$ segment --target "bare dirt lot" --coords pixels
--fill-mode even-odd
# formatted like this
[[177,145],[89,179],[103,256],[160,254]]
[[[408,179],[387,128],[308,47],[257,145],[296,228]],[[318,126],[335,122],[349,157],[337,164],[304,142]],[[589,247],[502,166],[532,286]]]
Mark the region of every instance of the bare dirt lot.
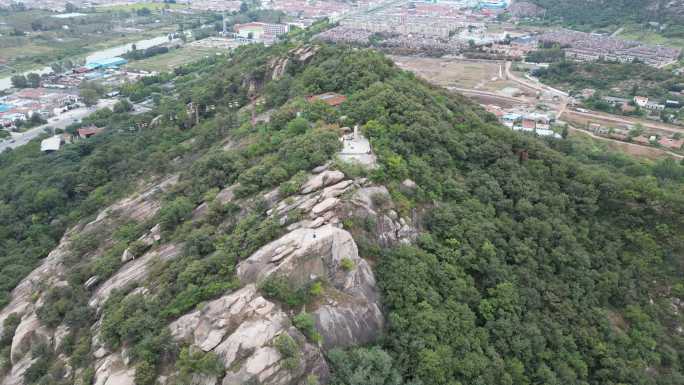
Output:
[[500,65],[490,62],[465,61],[460,59],[440,58],[433,58],[409,56],[391,56],[391,58],[400,68],[411,71],[430,82],[434,84],[447,87],[448,86],[464,88],[480,88],[485,83],[499,76],[500,70],[499,69]]
[[453,58],[435,58],[411,56],[396,56],[389,56],[400,68],[410,71],[429,82],[436,85],[450,88],[479,90],[509,96],[517,96],[534,97],[535,93],[506,78],[504,67],[504,62],[499,62]]

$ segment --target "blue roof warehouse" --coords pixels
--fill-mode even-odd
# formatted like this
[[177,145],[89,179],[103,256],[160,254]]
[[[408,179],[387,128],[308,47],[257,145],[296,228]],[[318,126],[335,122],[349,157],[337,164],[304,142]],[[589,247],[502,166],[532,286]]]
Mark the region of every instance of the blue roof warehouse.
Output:
[[113,68],[117,68],[128,63],[126,59],[119,57],[112,57],[114,58],[100,59],[89,62],[84,66],[90,70],[101,69]]

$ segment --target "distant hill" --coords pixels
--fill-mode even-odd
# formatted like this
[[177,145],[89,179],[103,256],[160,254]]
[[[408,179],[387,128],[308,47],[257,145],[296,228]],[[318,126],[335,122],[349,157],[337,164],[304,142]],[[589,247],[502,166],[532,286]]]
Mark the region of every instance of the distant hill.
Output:
[[684,0],[529,0],[546,9],[546,18],[551,19],[561,19],[568,24],[591,27],[601,27],[630,21],[635,22],[668,22],[684,20]]

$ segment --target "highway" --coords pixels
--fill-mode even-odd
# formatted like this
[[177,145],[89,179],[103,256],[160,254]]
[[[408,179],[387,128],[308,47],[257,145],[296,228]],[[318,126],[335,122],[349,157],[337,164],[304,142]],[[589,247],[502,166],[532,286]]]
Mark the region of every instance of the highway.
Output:
[[13,149],[24,145],[44,133],[44,129],[48,127],[59,129],[64,129],[71,124],[82,119],[97,110],[107,107],[112,107],[117,101],[117,99],[103,99],[96,106],[88,108],[86,107],[75,109],[64,113],[55,118],[51,118],[46,124],[32,128],[26,131],[17,133],[11,132],[12,138],[4,141],[0,142],[0,153],[9,148]]

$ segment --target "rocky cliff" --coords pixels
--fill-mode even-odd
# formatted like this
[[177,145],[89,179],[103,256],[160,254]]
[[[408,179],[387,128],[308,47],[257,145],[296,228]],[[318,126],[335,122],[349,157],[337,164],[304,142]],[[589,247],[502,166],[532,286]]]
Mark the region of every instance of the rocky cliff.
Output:
[[[196,375],[192,383],[234,385],[253,381],[264,384],[300,384],[313,375],[323,384],[330,375],[324,353],[331,348],[352,346],[372,342],[383,329],[384,322],[373,272],[368,262],[360,256],[356,241],[342,223],[351,218],[366,218],[377,224],[373,235],[380,244],[408,242],[415,236],[415,230],[408,219],[399,217],[393,209],[387,188],[373,185],[365,179],[348,179],[342,172],[322,166],[315,169],[294,195],[284,197],[276,190],[263,195],[268,216],[280,220],[284,234],[259,249],[237,265],[240,288],[204,304],[170,323],[168,328],[175,341],[191,348],[216,354],[226,371],[222,376]],[[61,351],[62,340],[70,329],[66,323],[51,328],[41,322],[37,312],[45,295],[51,288],[66,285],[65,260],[69,257],[74,239],[99,232],[99,247],[86,253],[86,258],[97,259],[110,247],[113,228],[124,219],[142,222],[153,220],[160,206],[160,194],[173,187],[179,178],[171,177],[141,188],[136,194],[105,209],[92,221],[78,225],[67,233],[58,247],[13,291],[11,303],[0,312],[0,323],[12,314],[21,318],[11,343],[11,368],[2,378],[1,385],[22,385],[26,371],[35,360],[30,348],[42,343],[53,350],[65,367],[64,378],[73,375],[68,359]],[[159,225],[152,223],[151,228],[138,239],[148,250],[137,258],[129,248],[121,256],[121,266],[109,278],[90,277],[85,284],[90,296],[88,303],[98,320],[91,328],[92,340],[89,354],[93,361],[94,383],[98,385],[126,385],[135,383],[135,369],[131,366],[130,353],[125,346],[112,351],[102,340],[100,333],[102,306],[114,290],[125,288],[135,294],[145,294],[150,264],[154,261],[167,261],[181,256],[182,245],[166,242],[161,235]],[[267,298],[260,288],[264,282],[276,276],[297,287],[316,281],[324,283],[323,293],[304,309],[293,309]],[[313,317],[320,340],[310,339],[294,326],[292,319],[304,310]],[[301,347],[295,365],[277,349],[278,339],[286,335]],[[218,193],[217,198],[223,203],[245,204],[244,200],[235,200],[232,186]],[[170,366],[159,379],[160,383],[172,384],[177,373]],[[194,209],[194,220],[206,215],[207,203]],[[381,210],[374,204],[378,200],[389,203]]]

